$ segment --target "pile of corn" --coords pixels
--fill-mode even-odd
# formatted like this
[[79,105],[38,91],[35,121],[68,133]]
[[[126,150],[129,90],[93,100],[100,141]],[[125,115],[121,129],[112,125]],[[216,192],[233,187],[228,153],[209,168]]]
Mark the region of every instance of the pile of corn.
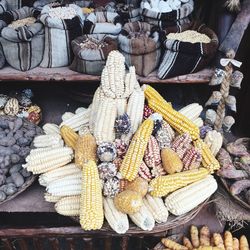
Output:
[[74,18],[77,14],[75,10],[71,7],[56,7],[54,8],[50,8],[49,12],[49,16],[52,18],[66,19],[70,19]]
[[189,105],[177,112],[152,87],[146,86],[140,87],[136,79],[135,70],[132,66],[127,74],[125,71],[124,58],[119,52],[113,50],[110,54],[103,72],[100,86],[96,91],[92,104],[87,108],[78,108],[75,113],[67,112],[62,116],[62,122],[59,126],[55,124],[45,124],[43,128],[45,134],[36,138],[34,144],[36,149],[32,150],[26,161],[25,167],[34,173],[41,174],[39,178],[40,184],[46,187],[45,199],[49,202],[54,202],[56,211],[64,216],[79,216],[81,225],[84,230],[93,230],[101,228],[105,217],[112,229],[119,233],[125,233],[129,228],[129,218],[139,227],[144,230],[152,230],[156,223],[163,223],[167,221],[169,212],[176,216],[182,215],[190,211],[210,197],[217,190],[217,184],[211,173],[220,167],[210,149],[212,140],[208,146],[199,138],[199,127],[203,125],[200,115],[202,108],[198,103]]
[[179,41],[193,43],[210,43],[211,41],[211,39],[206,35],[198,32],[194,30],[188,30],[183,32],[177,33],[170,33],[167,35],[167,39],[177,40]]
[[8,27],[15,29],[19,27],[26,26],[28,26],[36,22],[36,18],[32,17],[29,17],[21,19],[11,22],[8,26]]

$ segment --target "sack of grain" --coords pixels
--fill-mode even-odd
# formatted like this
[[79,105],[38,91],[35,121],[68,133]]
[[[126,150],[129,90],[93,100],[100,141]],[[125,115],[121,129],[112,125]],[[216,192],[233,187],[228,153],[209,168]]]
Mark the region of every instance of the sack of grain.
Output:
[[0,69],[4,67],[5,63],[6,62],[5,57],[3,53],[3,50],[1,44],[1,37],[0,39]]
[[117,38],[102,34],[90,34],[81,36],[72,41],[72,47],[75,57],[69,69],[82,73],[94,75],[100,75],[105,65],[108,54],[113,50],[117,50],[117,43],[116,39]]
[[198,71],[207,66],[215,54],[218,46],[218,39],[216,34],[210,29],[204,25],[203,25],[194,30],[188,30],[184,32],[178,33],[169,33],[166,38],[164,42],[165,52],[161,63],[158,70],[158,77],[163,79],[180,75],[184,75]]
[[124,23],[131,22],[140,21],[141,19],[140,8],[137,7],[132,4],[119,3],[113,2],[109,2],[105,7],[107,11],[110,11],[118,13]]
[[45,26],[45,48],[42,62],[41,62],[40,66],[50,68],[55,67],[59,67],[68,66],[72,61],[73,57],[73,53],[71,47],[71,41],[77,37],[82,35],[82,26],[84,19],[81,8],[78,5],[70,4],[66,6],[58,6],[48,5],[44,6],[41,13],[40,20]]
[[6,60],[12,67],[18,70],[26,71],[35,67],[39,65],[42,59],[44,48],[44,28],[43,23],[37,22],[37,18],[40,13],[39,11],[29,7],[24,7],[17,10],[4,12],[1,16],[1,22],[4,26],[1,32],[1,42]]
[[41,11],[44,6],[54,2],[56,2],[56,0],[38,0],[33,3],[33,7]]
[[148,23],[136,21],[138,22],[126,23],[123,28],[118,38],[118,45],[121,52],[125,57],[127,67],[128,66],[135,66],[136,71],[137,75],[146,76],[156,69],[159,63],[161,54],[161,50],[159,38],[159,34],[156,30],[156,27],[153,27]]
[[0,14],[1,14],[6,11],[7,11],[7,1],[5,0],[0,0]]
[[143,21],[157,26],[161,29],[165,29],[169,27],[174,26],[178,27],[190,22],[189,17],[189,16],[192,12],[194,7],[194,3],[193,0],[189,0],[181,2],[182,1],[176,0],[170,1],[170,4],[168,1],[160,0],[142,0],[140,6],[141,10],[141,14],[143,18]]
[[122,26],[121,20],[120,16],[116,13],[108,11],[101,11],[97,10],[97,11],[90,13],[89,15],[84,22],[84,26],[83,30],[85,34],[104,34],[116,36],[120,33]]

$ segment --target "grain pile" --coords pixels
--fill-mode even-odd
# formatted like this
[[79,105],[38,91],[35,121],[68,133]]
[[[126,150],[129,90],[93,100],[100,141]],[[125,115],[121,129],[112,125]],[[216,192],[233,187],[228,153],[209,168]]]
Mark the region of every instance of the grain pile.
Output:
[[58,7],[54,8],[51,8],[49,12],[49,16],[53,18],[66,19],[70,19],[74,18],[77,14],[75,10],[73,8],[69,7]]
[[180,33],[170,33],[167,35],[167,39],[178,40],[183,42],[196,43],[210,43],[211,41],[211,40],[207,35],[199,33],[199,32],[192,30],[188,30]]
[[22,19],[11,22],[8,26],[8,27],[13,28],[15,29],[19,27],[26,26],[30,25],[36,22],[36,19],[33,17],[28,17],[23,19]]
[[89,38],[87,39],[82,43],[80,43],[80,47],[83,49],[99,49],[104,47],[108,45],[107,43],[102,40],[100,41],[96,40],[98,39],[93,38]]

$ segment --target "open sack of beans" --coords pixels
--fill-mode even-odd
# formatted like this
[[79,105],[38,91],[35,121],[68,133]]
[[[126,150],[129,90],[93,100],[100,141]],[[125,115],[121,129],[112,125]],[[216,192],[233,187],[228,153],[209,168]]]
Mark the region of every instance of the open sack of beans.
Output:
[[102,34],[88,34],[90,35],[85,35],[78,38],[72,41],[72,46],[75,57],[70,67],[70,69],[78,72],[83,73],[94,75],[100,75],[105,65],[108,54],[113,50],[117,50],[117,44],[116,39],[106,35]]
[[104,10],[105,11],[97,10],[99,11],[92,12],[86,19],[84,23],[84,29],[83,29],[85,34],[107,34],[116,36],[120,33],[122,26],[121,20],[120,16],[116,13]]
[[124,23],[130,22],[139,21],[141,20],[140,9],[140,8],[135,6],[132,4],[118,3],[114,2],[110,2],[106,7],[107,10],[110,11],[118,13]]
[[73,56],[71,45],[71,41],[77,37],[82,35],[82,25],[84,18],[81,8],[77,5],[71,4],[64,6],[60,6],[51,4],[53,5],[46,5],[42,10],[40,18],[41,22],[45,25],[45,48],[44,52],[43,59],[40,66],[49,68],[56,67],[68,66],[72,62]]
[[41,13],[33,8],[28,7],[24,7],[17,10],[5,12],[1,15],[0,19],[0,25],[2,29],[1,34],[1,43],[6,61],[14,68],[18,70],[25,71],[33,68],[38,66],[42,59],[44,48],[44,28],[43,23],[37,22],[37,17]]
[[194,7],[194,3],[193,0],[166,0],[168,1],[160,0],[142,0],[141,5],[141,12],[144,21],[149,23],[153,25],[157,25],[159,28],[164,29],[171,26],[177,26],[185,24],[190,22],[188,17],[192,12]]
[[200,70],[206,66],[211,60],[214,56],[216,52],[218,45],[218,39],[216,34],[209,28],[204,25],[202,25],[194,30],[189,30],[179,33],[169,33],[166,37],[164,42],[165,52],[161,63],[158,70],[158,78],[164,79],[170,77],[192,73]]
[[126,23],[123,28],[119,36],[118,37],[118,41],[119,49],[125,57],[127,67],[128,66],[135,66],[136,71],[137,75],[146,76],[156,69],[159,63],[161,54],[161,50],[159,38],[159,34],[156,30],[156,27],[152,27],[149,23],[141,22],[137,21],[132,23]]

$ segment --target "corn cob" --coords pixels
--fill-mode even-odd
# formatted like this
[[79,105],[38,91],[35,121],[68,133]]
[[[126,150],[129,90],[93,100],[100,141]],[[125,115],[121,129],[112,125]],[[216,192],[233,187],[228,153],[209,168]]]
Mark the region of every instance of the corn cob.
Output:
[[152,178],[153,177],[157,177],[162,176],[167,174],[162,165],[163,164],[160,164],[151,169]]
[[78,132],[79,136],[83,136],[91,132],[90,131],[90,130],[88,126],[81,126]]
[[39,181],[40,185],[45,186],[46,186],[53,181],[68,176],[80,176],[81,174],[81,172],[79,168],[73,163],[53,170],[45,173],[39,176]]
[[200,139],[199,139],[195,141],[194,142],[194,146],[199,149],[201,150],[202,156],[202,163],[203,167],[207,168],[212,174],[215,170],[216,170],[220,169],[220,165],[219,163],[214,156],[211,151],[205,143]]
[[197,103],[193,103],[191,104],[190,104],[186,106],[179,110],[179,114],[180,113],[185,116],[189,119],[194,122],[200,115],[203,109],[203,107]]
[[85,230],[93,230],[100,229],[103,224],[104,216],[102,196],[101,181],[100,182],[97,166],[94,161],[88,161],[84,166],[82,172],[82,185],[81,189],[80,208],[80,221],[81,227]]
[[124,114],[125,112],[126,114],[127,103],[127,99],[125,98],[117,98],[116,100],[115,98],[117,110],[117,115],[120,116]]
[[67,196],[80,195],[81,193],[81,185],[82,181],[81,180],[81,176],[67,176],[60,179],[54,181],[50,183],[49,184],[46,189],[47,192],[54,196]]
[[60,133],[66,145],[74,149],[75,149],[76,143],[78,136],[78,135],[74,130],[69,127],[65,125],[60,128]]
[[68,197],[64,197],[59,200],[55,205],[55,208],[56,212],[62,215],[67,216],[79,216],[80,214],[80,196],[70,196]]
[[51,156],[47,158],[36,158],[23,165],[22,166],[34,174],[39,174],[47,172],[63,166],[70,162],[73,158],[73,151],[64,153],[63,151],[65,151],[64,148],[60,148],[62,149],[62,152],[60,152],[53,156]]
[[139,128],[133,137],[123,161],[121,166],[120,168],[120,172],[124,178],[130,181],[134,180],[138,173],[139,168],[141,163],[143,159],[144,153],[146,149],[148,141],[149,141],[151,134],[153,130],[154,122],[153,120],[149,118],[149,119],[145,120]]
[[114,202],[112,198],[103,198],[104,212],[105,217],[108,222],[110,226],[116,233],[120,234],[124,234],[129,228],[129,223],[127,215],[118,211],[114,205]]
[[204,123],[202,119],[203,118],[197,117],[199,118],[196,118],[193,122],[196,126],[200,128],[201,127],[205,124]]
[[240,250],[249,250],[249,244],[247,239],[245,235],[242,235],[240,238],[239,244],[240,246]]
[[221,134],[215,130],[211,130],[213,131],[208,131],[204,140],[204,141],[207,145],[211,151],[214,156],[216,156],[222,146],[223,142],[223,138]]
[[94,135],[96,139],[97,144],[99,144],[103,142],[113,142],[115,138],[115,133],[114,128],[115,120],[117,115],[117,111],[116,104],[115,100],[110,98],[104,98],[100,103],[96,118],[96,124],[94,130]]
[[177,250],[188,250],[188,248],[184,246],[179,244],[172,240],[167,238],[163,238],[161,241],[164,246],[170,249]]
[[199,168],[201,163],[202,159],[200,151],[195,148],[196,147],[191,146],[185,153],[182,159],[183,165],[184,170],[188,170],[192,169]]
[[148,85],[144,85],[144,91],[149,107],[153,109],[156,112],[162,115],[165,120],[178,132],[181,134],[187,132],[190,134],[192,139],[195,140],[199,138],[199,128],[191,121],[183,115],[172,108],[171,104],[170,104],[163,99],[163,98],[155,89]]
[[73,117],[75,114],[71,112],[65,112],[61,117],[62,121],[65,121]]
[[165,196],[174,191],[178,189],[186,186],[192,183],[204,178],[209,174],[208,170],[204,168],[197,169],[191,170],[190,170],[165,176],[161,176],[154,179],[150,182],[149,189],[151,188],[152,191],[150,193],[152,196],[159,197]]
[[171,147],[179,156],[182,159],[187,150],[190,148],[192,140],[191,139],[190,135],[187,133],[183,133],[185,134],[179,135],[172,141]]
[[161,158],[160,149],[157,141],[155,137],[153,136],[151,136],[148,143],[146,150],[145,149],[144,161],[148,167],[153,168],[153,167],[158,165],[161,164]]
[[58,202],[62,197],[56,196],[54,196],[48,193],[45,193],[44,196],[45,201],[49,202],[54,203]]
[[175,136],[175,132],[174,131],[169,124],[165,121],[163,121],[162,124],[162,128],[161,128],[157,131],[155,136],[158,142],[160,149],[167,148],[165,147],[170,147],[173,140]]
[[137,78],[135,68],[134,66],[130,66],[129,68],[129,72],[126,74],[125,79],[125,90],[123,96],[123,98],[127,98],[131,95],[134,90],[139,90],[140,88],[139,81],[138,83]]
[[216,191],[217,187],[217,183],[213,176],[211,175],[210,175],[205,178],[192,184],[178,190],[166,197],[165,202],[166,205],[169,211],[173,214],[177,216],[182,215],[190,211],[197,206],[203,202],[208,198]]
[[87,110],[77,114],[75,114],[71,117],[70,118],[63,121],[60,125],[60,127],[61,127],[65,125],[69,127],[75,131],[79,131],[79,130],[81,126],[88,125],[89,121],[90,111],[88,108]]
[[44,133],[47,134],[60,134],[59,126],[55,124],[51,123],[46,123],[43,127]]
[[133,214],[129,214],[130,219],[139,227],[143,230],[147,231],[151,231],[154,227],[155,225],[155,221],[153,216],[144,204],[143,204],[138,212],[137,212]]
[[139,173],[139,176],[148,181],[149,181],[153,178],[152,177],[150,170],[146,164],[145,164],[143,160],[139,168],[138,175]]
[[50,134],[48,135],[40,135],[35,137],[33,142],[35,147],[37,148],[52,147],[62,147],[64,143],[60,135],[58,134]]
[[81,113],[86,111],[88,109],[84,107],[79,107],[75,110],[75,114]]
[[134,181],[128,183],[125,189],[125,190],[129,190],[134,191],[138,193],[143,197],[147,194],[148,188],[148,182],[142,178],[140,177],[135,177],[137,178],[133,180]]
[[169,213],[168,215],[168,212],[167,207],[165,206],[163,201],[161,198],[155,197],[150,196],[152,195],[147,194],[143,200],[144,205],[146,206],[153,216],[156,222],[158,223],[162,223],[167,221]]
[[89,107],[90,111],[89,126],[90,132],[92,133],[94,132],[94,128],[96,123],[96,118],[100,103],[100,101],[104,98],[104,94],[101,88],[102,87],[98,87],[96,91],[95,92],[92,103]]
[[94,136],[89,133],[81,137],[78,137],[76,144],[75,153],[75,163],[78,167],[82,167],[83,164],[89,160],[95,161],[96,163],[97,159],[96,151],[97,149],[97,145]]

